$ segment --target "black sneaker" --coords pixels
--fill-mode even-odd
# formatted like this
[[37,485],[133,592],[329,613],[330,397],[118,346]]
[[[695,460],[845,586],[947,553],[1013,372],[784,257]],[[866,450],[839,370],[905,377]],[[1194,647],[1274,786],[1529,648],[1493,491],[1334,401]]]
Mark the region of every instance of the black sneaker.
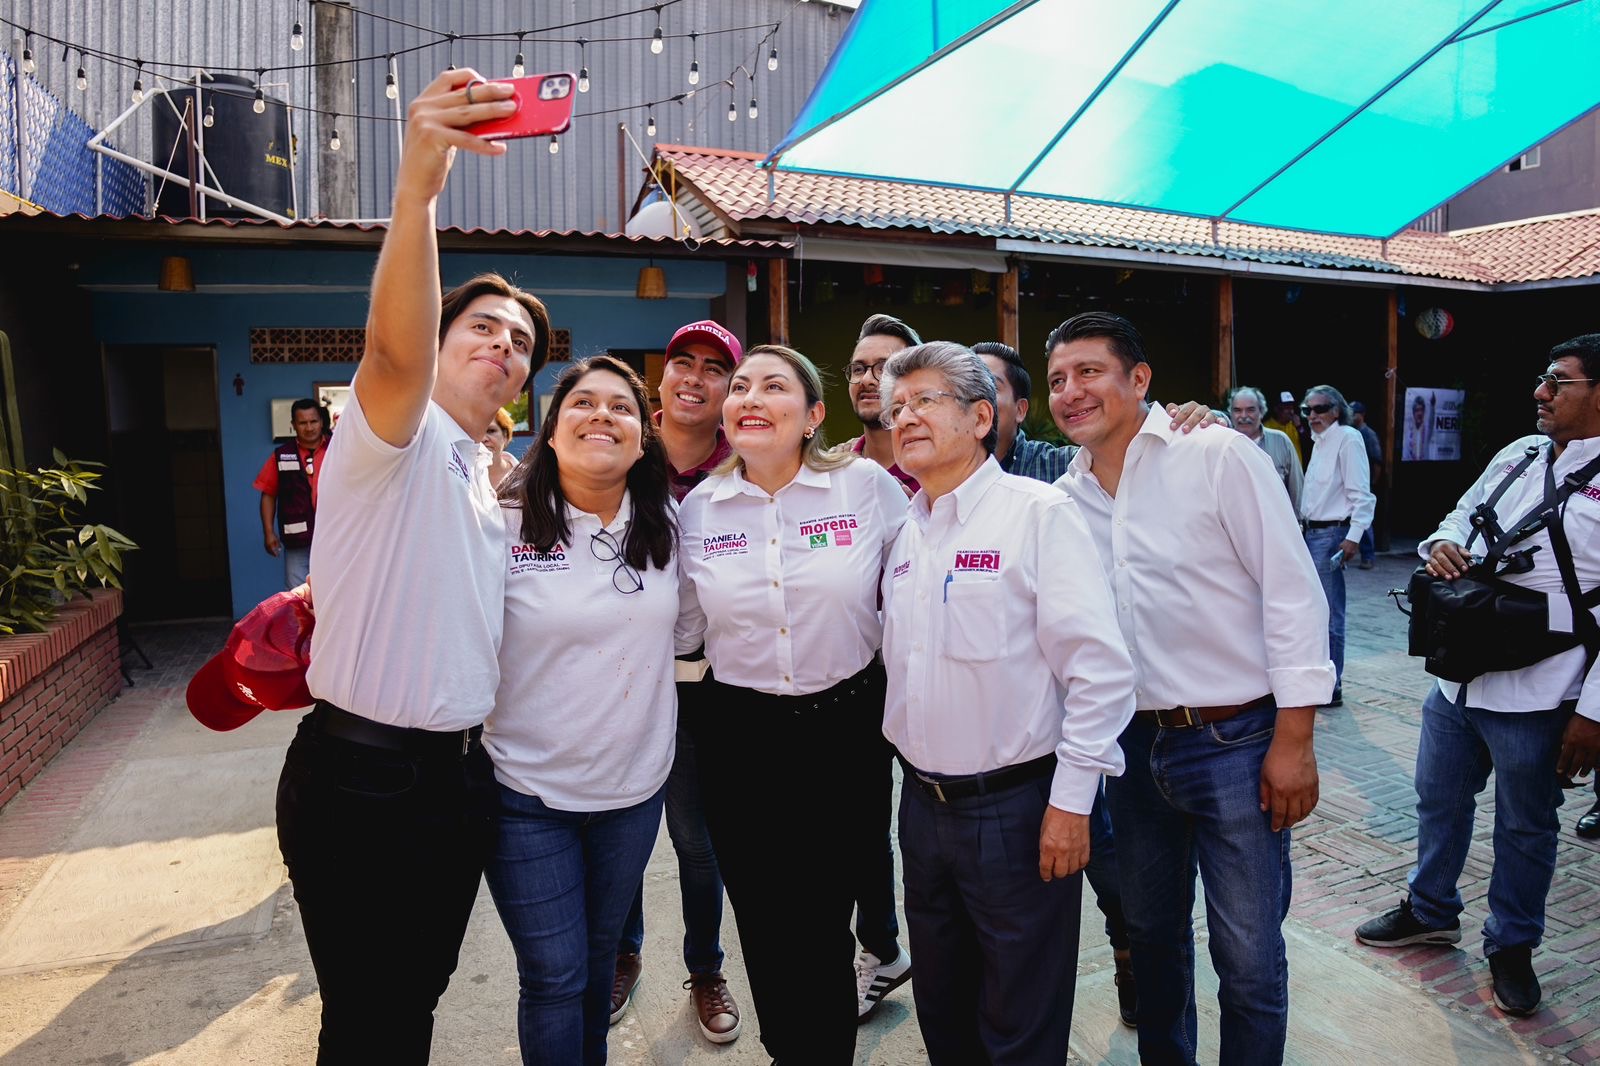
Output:
[[1138,993],[1130,958],[1115,958],[1115,967],[1114,982],[1117,993],[1120,1021],[1126,1026],[1132,1028],[1137,1026]]
[[1459,943],[1461,936],[1460,919],[1453,919],[1449,926],[1436,928],[1423,925],[1413,912],[1411,902],[1408,896],[1400,906],[1360,925],[1354,934],[1361,943],[1377,947],[1396,947],[1414,944],[1430,944],[1443,945]]
[[1542,997],[1541,989],[1531,965],[1531,946],[1503,948],[1489,956],[1494,1001],[1501,1010],[1515,1016],[1530,1016],[1537,1010]]

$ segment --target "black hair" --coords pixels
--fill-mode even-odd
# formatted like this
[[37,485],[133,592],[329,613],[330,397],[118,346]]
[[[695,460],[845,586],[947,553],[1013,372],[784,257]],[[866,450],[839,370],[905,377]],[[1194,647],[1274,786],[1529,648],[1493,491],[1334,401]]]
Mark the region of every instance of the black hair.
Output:
[[548,358],[552,331],[548,311],[539,298],[513,285],[501,275],[494,273],[484,273],[475,276],[445,293],[441,300],[439,339],[442,343],[451,325],[475,299],[489,294],[512,299],[528,312],[533,328],[533,343],[530,355],[530,377],[544,365]]
[[1045,346],[1046,358],[1060,345],[1091,338],[1103,338],[1122,363],[1125,371],[1132,371],[1139,363],[1149,363],[1141,334],[1129,320],[1114,313],[1102,311],[1089,311],[1073,316],[1060,324],[1050,333]]
[[558,456],[549,445],[564,401],[586,374],[597,369],[621,376],[632,392],[641,424],[642,455],[628,471],[626,482],[631,498],[631,519],[621,547],[624,561],[636,570],[664,568],[671,559],[679,535],[670,492],[666,452],[652,417],[645,384],[631,367],[610,355],[598,355],[574,363],[562,374],[555,385],[548,413],[524,458],[499,487],[499,500],[522,508],[522,539],[544,553],[559,543],[570,542],[571,531],[566,518],[566,500],[560,486]]
[[993,356],[1001,360],[1005,367],[1005,372],[1014,400],[1030,400],[1032,391],[1032,383],[1021,356],[1014,348],[1001,342],[985,341],[973,345],[971,349],[975,354]]
[[331,433],[331,416],[328,408],[315,399],[303,398],[293,402],[290,411],[291,424],[297,412],[305,410],[313,410],[317,412],[322,424],[324,437]]
[[1549,360],[1553,361],[1568,356],[1575,356],[1580,360],[1584,377],[1600,380],[1600,333],[1592,333],[1578,336],[1556,345],[1549,353]]
[[903,321],[891,315],[879,313],[871,316],[864,321],[859,334],[857,343],[871,336],[879,335],[895,337],[908,346],[914,346],[923,343],[915,330]]

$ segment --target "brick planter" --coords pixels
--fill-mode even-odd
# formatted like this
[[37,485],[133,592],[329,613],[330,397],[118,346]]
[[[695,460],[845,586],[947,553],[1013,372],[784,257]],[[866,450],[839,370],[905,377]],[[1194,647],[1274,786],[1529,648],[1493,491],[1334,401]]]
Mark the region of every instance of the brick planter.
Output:
[[47,633],[0,637],[0,808],[10,801],[122,688],[119,639],[115,622],[122,612],[122,593],[114,589],[96,590],[90,599],[75,598],[60,610]]

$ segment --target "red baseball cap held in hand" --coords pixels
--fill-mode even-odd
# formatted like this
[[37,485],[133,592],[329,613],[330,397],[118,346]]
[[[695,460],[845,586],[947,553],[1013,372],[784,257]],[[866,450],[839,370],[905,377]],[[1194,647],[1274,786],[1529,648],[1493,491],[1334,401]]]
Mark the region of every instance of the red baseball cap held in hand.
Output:
[[306,671],[309,664],[314,615],[310,602],[287,590],[265,600],[235,624],[222,651],[206,663],[191,680],[187,690],[187,702],[192,715],[211,730],[223,731],[235,729],[265,710],[284,710],[305,707],[315,702],[306,686]]
[[707,344],[725,354],[733,366],[737,366],[743,355],[742,345],[732,333],[717,322],[710,320],[702,320],[682,326],[675,332],[666,349],[665,358],[670,359],[679,348],[690,343],[702,343]]

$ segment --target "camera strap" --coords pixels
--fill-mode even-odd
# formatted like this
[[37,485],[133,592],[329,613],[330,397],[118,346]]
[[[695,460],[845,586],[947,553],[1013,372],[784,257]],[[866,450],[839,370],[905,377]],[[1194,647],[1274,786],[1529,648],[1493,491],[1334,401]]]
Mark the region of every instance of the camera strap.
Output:
[[[1472,530],[1463,549],[1469,554],[1475,540],[1482,535],[1491,550],[1505,535],[1497,520],[1495,509],[1500,499],[1523,474],[1538,456],[1540,449],[1536,446],[1529,446],[1525,451],[1524,457],[1513,467],[1485,502],[1474,509],[1471,519]],[[1547,484],[1547,498],[1550,489]]]

